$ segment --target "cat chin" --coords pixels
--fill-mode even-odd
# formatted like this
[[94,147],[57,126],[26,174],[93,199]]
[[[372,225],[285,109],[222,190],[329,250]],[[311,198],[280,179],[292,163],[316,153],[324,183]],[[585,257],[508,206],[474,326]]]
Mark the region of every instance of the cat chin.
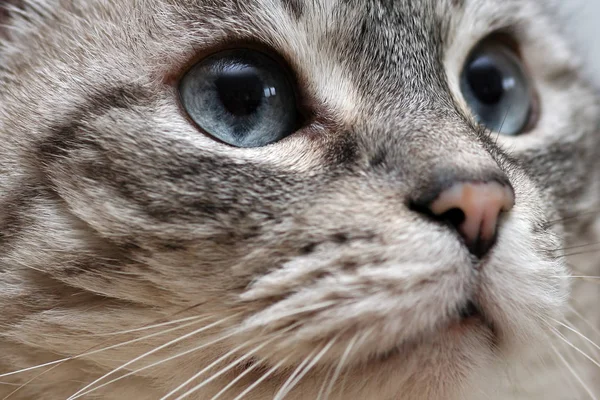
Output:
[[[495,352],[491,332],[487,323],[477,316],[445,327],[436,334],[417,341],[403,344],[385,354],[365,357],[356,357],[348,362],[348,366],[336,372],[340,362],[328,362],[318,366],[300,380],[293,390],[286,395],[285,399],[323,398],[325,392],[331,390],[331,399],[341,398],[351,400],[367,399],[388,400],[444,400],[465,399],[464,393],[469,391],[483,371],[488,371],[499,356]],[[290,365],[280,377],[274,377],[265,383],[270,388],[247,398],[254,400],[270,400],[285,385],[291,371],[295,370],[299,365]],[[329,386],[333,375],[337,375],[335,382]],[[261,378],[258,373],[253,379]],[[263,372],[270,368],[264,366]]]

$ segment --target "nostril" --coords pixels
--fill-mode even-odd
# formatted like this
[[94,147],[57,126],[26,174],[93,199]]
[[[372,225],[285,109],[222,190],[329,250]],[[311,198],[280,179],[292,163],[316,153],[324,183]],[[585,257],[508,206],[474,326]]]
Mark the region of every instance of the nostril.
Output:
[[510,211],[514,204],[514,193],[511,187],[496,181],[489,182],[458,182],[439,192],[433,202],[426,203],[420,202],[423,207],[415,207],[414,209],[432,217],[441,222],[447,223],[461,235],[470,252],[478,258],[484,257],[495,243],[499,221],[502,213]]
[[459,208],[453,208],[438,216],[437,218],[442,221],[446,222],[454,227],[458,229],[464,222],[466,218],[464,211]]
[[478,308],[473,301],[468,301],[463,307],[459,309],[459,317],[464,320],[467,319],[477,316],[481,313],[480,312]]

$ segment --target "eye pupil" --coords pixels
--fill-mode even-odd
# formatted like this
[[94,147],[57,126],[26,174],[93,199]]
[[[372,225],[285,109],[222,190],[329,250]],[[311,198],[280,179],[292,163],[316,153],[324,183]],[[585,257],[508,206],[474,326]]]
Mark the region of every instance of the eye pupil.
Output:
[[237,66],[224,70],[216,80],[215,83],[220,101],[226,110],[234,116],[239,117],[249,116],[257,111],[263,101],[265,94],[263,87],[263,83],[254,68],[246,66]]
[[507,46],[506,39],[498,40],[494,37],[490,37],[479,43],[467,58],[460,79],[460,88],[464,98],[475,120],[482,126],[493,131],[510,136],[519,135],[532,127],[534,113],[532,112],[534,104],[533,100],[532,81],[526,71],[525,66],[514,46]]
[[505,93],[504,85],[502,72],[494,65],[493,60],[485,56],[477,59],[469,65],[467,73],[467,79],[473,93],[478,99],[482,103],[486,105],[494,105],[499,103],[502,99]]

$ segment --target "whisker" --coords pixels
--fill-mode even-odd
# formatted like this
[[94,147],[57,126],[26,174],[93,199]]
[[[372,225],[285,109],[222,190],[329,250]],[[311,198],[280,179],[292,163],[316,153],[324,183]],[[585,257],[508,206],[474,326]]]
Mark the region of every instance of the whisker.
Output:
[[[110,346],[96,350],[90,351],[74,356],[66,357],[61,359],[14,371],[6,373],[0,374],[0,378],[14,375],[62,363],[67,361],[81,358],[96,354],[105,351],[120,347],[143,340],[158,336],[190,326],[203,321],[211,317],[199,317],[201,320],[159,332]],[[89,348],[93,350],[93,347]]]
[[[250,357],[266,345],[266,343],[257,347],[257,348],[234,361],[230,363],[226,366],[201,383],[195,386],[175,399],[177,400],[181,400],[196,392],[206,385],[235,367]],[[245,343],[236,347],[219,358],[181,384],[166,395],[161,398],[161,400],[165,400],[173,395],[197,378],[236,353],[249,345],[249,343]]]
[[[196,321],[176,327],[131,340],[92,351],[90,351],[74,356],[68,357],[50,362],[0,375],[0,377],[9,376],[41,368],[46,366],[50,366],[50,368],[36,375],[21,385],[2,399],[5,400],[9,398],[24,387],[30,384],[35,380],[66,362],[72,360],[82,358],[105,351],[120,347],[153,337],[160,336],[173,331],[179,330],[201,322],[211,317],[203,317]],[[94,347],[89,348],[93,349]]]
[[[254,349],[211,376],[211,377],[186,392],[177,398],[176,400],[181,400],[200,389],[218,377],[222,375],[240,363],[247,359],[260,350],[281,337],[280,336],[293,328],[289,327],[282,331],[279,332],[268,340],[256,347]],[[166,400],[203,374],[211,369],[243,348],[249,346],[251,342],[247,342],[240,345],[228,352],[194,375],[167,394],[160,399],[162,400]]]
[[277,315],[277,318],[281,320],[281,319],[307,312],[316,311],[337,304],[337,301],[327,301],[299,308],[283,314]]
[[[589,340],[583,340],[581,334],[582,335],[585,336],[582,332],[579,332],[581,335],[578,335],[577,339],[579,339],[583,344],[586,348],[589,354],[595,358],[595,359],[600,360],[600,352],[597,347],[599,345],[596,345],[593,341]],[[567,323],[575,330],[575,326],[570,323],[569,320],[565,319],[564,322]]]
[[[76,357],[67,357],[65,358],[45,363],[15,371],[13,371],[6,373],[0,374],[0,378],[14,375],[42,368],[47,366],[51,366],[57,364],[58,364],[72,359]],[[81,356],[77,356],[77,357],[81,357],[84,355],[79,355]]]
[[117,372],[138,361],[167,347],[212,328],[216,326],[220,325],[229,320],[235,317],[239,316],[239,313],[231,316],[227,317],[192,332],[184,335],[176,339],[170,341],[164,344],[129,361],[97,379],[69,397],[67,400],[71,400],[81,393],[93,386],[97,383],[103,380]]
[[210,346],[234,336],[238,333],[233,332],[229,334],[209,342],[196,347],[166,358],[130,372],[124,375],[120,376],[93,388],[76,396],[72,399],[76,399],[86,395],[99,389],[107,386],[111,384],[143,371],[165,363],[178,358],[182,357]]
[[6,400],[21,390],[21,389],[30,384],[36,379],[41,376],[60,365],[61,364],[53,366],[47,370],[42,372],[42,373],[36,375],[22,384],[16,384],[18,387],[11,392],[7,395],[1,400]]
[[276,394],[274,400],[282,400],[301,380],[321,359],[329,350],[336,342],[340,335],[340,333],[328,342],[328,343],[312,360],[300,374],[291,382],[286,391],[280,394]]
[[594,277],[575,277],[575,279],[582,279],[582,281],[589,283],[596,284],[594,285],[600,284],[600,278]]
[[551,276],[554,278],[566,278],[585,279],[600,279],[600,276],[587,276],[579,275],[581,276],[575,275],[564,275],[562,276]]
[[600,363],[595,360],[586,353],[573,344],[563,335],[557,330],[553,328],[553,331],[557,337],[564,341],[567,345],[575,350],[579,353],[581,354],[587,359],[598,367],[600,368]]
[[259,367],[259,363],[254,363],[254,364],[250,366],[251,367],[245,369],[245,371],[240,374],[234,379],[231,381],[216,394],[209,400],[217,400],[222,395],[230,389],[247,375]]
[[[553,347],[554,353],[550,353],[554,361],[557,365],[562,364],[565,362],[576,362],[575,358],[571,352],[567,352],[567,355],[570,355],[570,361],[565,358],[563,361],[557,355],[558,348],[552,344],[556,340],[552,331],[552,325],[548,325],[549,329],[545,333],[547,336],[551,346]],[[570,392],[577,393],[580,389],[579,387],[580,383],[576,380],[572,374],[561,374],[561,381],[565,382],[569,387]],[[546,367],[548,367],[547,363],[541,358],[542,364]],[[566,344],[563,342],[557,342],[564,346],[566,347]]]
[[577,311],[574,307],[569,305],[568,307],[572,313],[573,313],[581,319],[594,333],[600,337],[600,330],[592,324],[587,320],[585,318],[582,314]]
[[355,335],[351,340],[345,350],[341,357],[336,369],[325,394],[325,399],[329,399],[335,383],[339,377],[341,373],[343,367],[346,362],[352,351],[354,346],[358,340],[358,335]]
[[274,400],[278,400],[277,396],[284,391],[300,372],[306,364],[308,364],[313,356],[313,355],[317,353],[317,349],[315,348],[314,350],[310,352],[306,358],[300,363],[284,383],[279,390],[275,396]]
[[600,277],[596,276],[585,276],[569,275],[566,275],[562,276],[552,276],[552,278],[569,279],[579,279],[579,280],[593,284],[600,284]]
[[[375,328],[372,328],[364,333],[360,339],[357,343],[358,347],[364,343],[372,334],[375,330]],[[337,398],[339,398],[343,399],[343,392],[344,392],[347,379],[348,375],[348,371],[346,371],[343,378],[341,383],[339,393],[341,395]]]
[[345,390],[347,378],[348,378],[349,371],[346,371],[342,379],[339,391],[339,396],[336,397],[339,399],[344,399],[343,394]]
[[333,375],[335,368],[335,364],[331,364],[333,365],[328,369],[326,374],[323,380],[323,382],[319,391],[317,395],[317,400],[322,400],[323,398],[324,393],[325,393],[328,386],[328,384],[333,377]]
[[576,245],[563,247],[561,248],[556,249],[555,251],[559,251],[572,250],[587,247],[600,245],[600,241],[596,241],[598,242],[593,242],[589,243]]
[[592,254],[600,252],[600,248],[596,249],[586,250],[583,251],[568,253],[561,255],[555,257],[559,258],[563,258],[575,256],[579,255]]
[[80,336],[89,336],[96,337],[113,336],[122,335],[139,332],[176,324],[199,319],[204,318],[201,316],[194,316],[171,321],[155,324],[138,328],[120,331],[112,332],[97,334],[91,334],[77,335]]
[[290,357],[288,356],[283,359],[278,363],[270,369],[260,378],[247,388],[241,393],[232,400],[240,400],[251,391],[254,389],[280,368]]
[[551,343],[550,344],[551,347],[558,357],[573,376],[581,385],[590,397],[590,398],[594,400],[598,400],[598,399],[577,373],[572,367],[560,353],[556,347]]
[[[506,119],[509,113],[512,106],[512,104],[509,104],[506,112],[504,116],[501,124],[497,132],[495,143],[496,147],[498,144],[498,140],[501,133],[502,128],[503,128],[506,121]],[[490,130],[492,130],[491,128]]]
[[[77,395],[77,396],[72,399],[76,399],[86,395],[99,389],[138,373],[170,361],[184,356],[210,346],[227,339],[232,337],[238,334],[238,332],[233,332],[231,333],[209,342],[194,348],[185,351],[156,362],[150,364],[141,368],[131,371],[124,375],[118,377]],[[298,326],[299,322],[290,326],[283,331],[286,332]]]
[[582,213],[570,216],[555,220],[549,221],[545,224],[546,228],[548,228],[558,223],[561,223],[588,216],[593,215],[600,213],[600,208],[596,209],[595,209],[588,211],[582,212]]
[[565,324],[559,321],[552,318],[553,321],[579,336],[594,347],[595,349],[600,350],[600,346],[584,335],[580,332]]
[[[49,366],[51,367],[34,376],[22,384],[12,392],[7,395],[3,400],[10,398],[14,394],[40,377],[69,361],[81,358],[119,347],[152,337],[162,335],[174,330],[182,329],[194,323],[190,324],[177,327],[132,340],[115,345],[110,346],[97,350],[91,351],[91,350],[108,342],[108,340],[105,341],[89,348],[83,353],[75,356],[71,356],[61,359],[26,368],[8,373],[1,374],[0,377],[9,376]],[[210,316],[199,316],[194,318],[200,319],[196,323],[208,319]],[[165,317],[154,320],[159,321]]]
[[206,301],[202,301],[202,302],[197,303],[187,307],[171,315],[171,317],[173,317],[184,313],[192,310],[206,304]]

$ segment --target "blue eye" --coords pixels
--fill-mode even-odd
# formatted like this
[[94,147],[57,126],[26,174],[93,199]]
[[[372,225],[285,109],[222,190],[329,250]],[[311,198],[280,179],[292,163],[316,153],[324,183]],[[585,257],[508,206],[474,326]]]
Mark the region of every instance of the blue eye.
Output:
[[179,87],[182,104],[189,115],[198,126],[217,139],[237,147],[260,147],[280,140],[294,132],[297,128],[298,118],[294,88],[286,72],[281,65],[262,53],[245,49],[223,51],[205,59],[191,68],[182,79]]
[[492,130],[507,135],[518,135],[528,128],[532,114],[533,103],[531,83],[518,56],[508,46],[498,42],[490,41],[480,45],[473,51],[468,59],[461,76],[461,90],[465,99],[480,123]]

